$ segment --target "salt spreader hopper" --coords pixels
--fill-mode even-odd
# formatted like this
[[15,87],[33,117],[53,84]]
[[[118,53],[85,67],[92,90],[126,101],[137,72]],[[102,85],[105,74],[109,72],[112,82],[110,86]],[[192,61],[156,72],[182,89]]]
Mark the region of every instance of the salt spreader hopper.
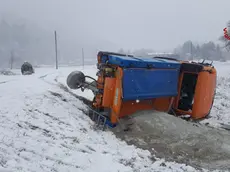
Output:
[[[97,80],[85,75],[79,71],[75,71],[69,74],[67,81],[67,85],[72,89],[89,89],[93,91],[94,95],[91,108],[99,114],[98,119],[102,117],[107,121],[104,121],[112,127],[116,125],[120,118],[130,115],[138,111],[147,110],[156,110],[174,114],[175,115],[188,115],[192,118],[197,119],[203,118],[208,115],[211,109],[215,93],[216,81],[216,71],[212,64],[196,63],[192,63],[170,59],[157,57],[151,58],[138,58],[130,55],[126,55],[108,52],[99,52],[97,59],[98,60],[97,67]],[[93,80],[90,82],[87,80],[89,79]]]

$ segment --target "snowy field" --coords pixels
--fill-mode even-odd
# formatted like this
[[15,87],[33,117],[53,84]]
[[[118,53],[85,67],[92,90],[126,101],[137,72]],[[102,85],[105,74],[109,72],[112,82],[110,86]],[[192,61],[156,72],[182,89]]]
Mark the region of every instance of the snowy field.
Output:
[[212,110],[210,116],[210,118],[203,121],[202,122],[210,125],[214,127],[221,127],[222,124],[224,124],[230,128],[230,112],[229,114],[230,108],[230,62],[222,63],[224,62],[215,62],[214,64],[217,70],[217,74],[218,78],[217,79],[217,83],[216,94]]
[[[74,70],[81,70],[86,74],[94,77],[96,73],[96,66],[86,66],[83,70],[82,67],[63,67],[58,70],[51,68],[39,68],[35,69],[35,74],[31,76],[21,76],[19,70],[12,70],[17,75],[0,75],[0,116],[0,165],[1,169],[14,172],[17,171],[44,171],[65,172],[69,171],[78,172],[91,172],[95,171],[100,172],[135,172],[174,171],[199,171],[194,168],[186,165],[173,162],[167,162],[163,159],[159,159],[149,152],[139,149],[120,140],[110,131],[104,131],[96,130],[92,121],[84,114],[85,106],[81,101],[64,89],[67,75]],[[202,123],[208,123],[212,126],[219,127],[222,123],[226,124],[230,124],[230,116],[229,112],[230,102],[229,92],[230,80],[230,63],[225,63],[215,62],[218,73],[218,80],[217,93],[212,112],[209,119],[202,121]],[[78,95],[83,95],[92,100],[92,94],[89,90],[83,93],[79,90],[69,90]]]

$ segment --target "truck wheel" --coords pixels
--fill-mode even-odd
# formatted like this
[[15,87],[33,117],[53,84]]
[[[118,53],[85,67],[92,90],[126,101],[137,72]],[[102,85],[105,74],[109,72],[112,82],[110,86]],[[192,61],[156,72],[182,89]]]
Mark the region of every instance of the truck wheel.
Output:
[[82,72],[78,71],[74,71],[70,73],[67,78],[67,84],[69,88],[74,89],[79,89],[81,86],[83,82],[84,84],[85,80],[85,76]]

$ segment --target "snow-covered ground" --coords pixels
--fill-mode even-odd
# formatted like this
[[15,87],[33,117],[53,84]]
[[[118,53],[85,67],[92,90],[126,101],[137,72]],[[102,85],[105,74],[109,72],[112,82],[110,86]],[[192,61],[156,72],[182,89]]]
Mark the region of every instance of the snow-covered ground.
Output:
[[229,130],[230,128],[230,82],[230,62],[224,62],[226,63],[220,62],[214,62],[214,66],[216,67],[217,71],[217,83],[216,94],[212,110],[210,116],[210,118],[208,119],[203,120],[201,123],[205,123],[210,125],[214,127],[221,127],[221,124],[229,125]]
[[[35,74],[30,76],[21,76],[19,70],[13,70],[17,75],[0,75],[0,142],[0,168],[12,171],[59,171],[57,172],[72,171],[76,172],[86,171],[90,172],[94,171],[103,172],[144,171],[148,172],[157,171],[198,171],[188,165],[171,162],[166,162],[162,159],[159,159],[149,152],[137,148],[131,145],[127,145],[124,141],[117,139],[113,133],[109,131],[103,131],[95,129],[94,124],[84,113],[85,105],[73,95],[63,89],[63,85],[66,86],[66,78],[69,73],[74,70],[81,70],[86,74],[94,77],[96,73],[96,66],[87,66],[83,69],[80,67],[63,67],[58,70],[51,68],[41,68],[35,69]],[[209,119],[204,121],[216,126],[221,123],[230,123],[230,118],[228,112],[228,108],[230,104],[228,93],[228,86],[230,86],[230,63],[216,63],[218,74],[218,81],[217,94],[212,112]],[[93,96],[89,90],[83,93],[79,90],[70,90],[79,95],[83,95],[91,100]]]
[[[197,171],[193,168],[185,165],[172,162],[166,162],[151,155],[150,152],[135,148],[134,146],[128,146],[125,142],[118,140],[110,131],[101,131],[95,129],[93,123],[83,112],[85,105],[69,93],[63,90],[60,86],[59,82],[65,84],[66,76],[75,68],[62,68],[57,71],[53,69],[44,68],[36,69],[36,73],[31,76],[21,76],[19,71],[13,71],[19,74],[8,76],[0,75],[0,116],[0,167],[13,172],[16,171],[58,171],[62,172],[67,171],[86,171],[90,172],[95,171],[101,172],[144,171]],[[92,67],[87,67],[84,72],[93,74],[95,69]]]

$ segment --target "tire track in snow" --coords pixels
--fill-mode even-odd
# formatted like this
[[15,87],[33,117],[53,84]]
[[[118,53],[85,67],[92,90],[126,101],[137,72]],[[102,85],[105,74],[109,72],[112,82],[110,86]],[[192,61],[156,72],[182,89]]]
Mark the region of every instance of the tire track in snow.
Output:
[[[54,73],[48,73],[50,74],[46,74],[39,77],[39,79],[41,79],[45,82],[51,85],[57,86],[59,88],[68,93],[72,96],[83,102],[84,104],[88,106],[89,105],[91,104],[91,101],[86,98],[85,98],[81,96],[77,95],[68,89],[68,87],[63,84],[64,83],[58,82],[58,78],[61,76],[56,76],[54,79],[55,83],[50,82],[44,79],[48,76],[52,74],[56,74]],[[52,92],[51,93],[52,95]]]
[[55,74],[55,72],[51,73],[49,73],[41,76],[37,78],[43,79],[49,75]]
[[3,84],[14,81],[18,81],[16,80],[8,80],[6,81],[0,81],[0,84]]

